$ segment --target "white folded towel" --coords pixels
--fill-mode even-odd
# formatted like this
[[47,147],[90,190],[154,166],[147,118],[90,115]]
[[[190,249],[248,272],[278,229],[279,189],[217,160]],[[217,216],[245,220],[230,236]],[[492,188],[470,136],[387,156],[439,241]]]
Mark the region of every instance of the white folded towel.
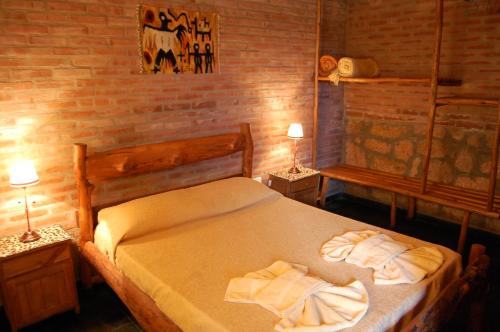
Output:
[[436,271],[443,264],[443,256],[436,248],[430,247],[419,247],[405,252],[396,257],[387,264],[382,269],[374,271],[374,275],[375,283],[388,285],[406,283],[412,284],[418,282]]
[[357,265],[363,267],[372,268],[376,270],[382,269],[385,265],[395,257],[408,250],[409,248],[407,245],[394,241],[389,237],[383,234],[376,234],[358,243],[352,250],[345,260],[348,263]]
[[230,302],[245,303],[256,303],[279,316],[281,320],[275,325],[275,329],[279,331],[334,331],[353,326],[361,319],[368,309],[368,295],[361,282],[355,281],[345,287],[338,287],[308,274],[308,267],[281,261],[277,261],[270,266],[260,271],[248,273],[243,277],[231,279],[225,294],[225,300]]
[[333,262],[344,260],[349,263],[365,268],[370,268],[374,269],[374,283],[388,285],[392,284],[411,283],[417,283],[427,276],[435,272],[442,264],[444,259],[442,254],[435,248],[427,247],[422,247],[413,249],[411,245],[395,241],[387,235],[372,231],[354,231],[345,233],[341,236],[335,236],[324,244],[321,249],[321,255],[326,261]]

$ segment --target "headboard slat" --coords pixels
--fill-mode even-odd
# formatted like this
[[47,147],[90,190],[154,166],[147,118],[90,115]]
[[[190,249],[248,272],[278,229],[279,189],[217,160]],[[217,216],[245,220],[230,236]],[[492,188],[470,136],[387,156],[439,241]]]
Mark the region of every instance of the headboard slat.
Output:
[[221,157],[243,150],[244,146],[244,140],[240,134],[227,134],[222,135],[161,143],[136,146],[118,149],[92,155],[87,158],[87,177],[91,183],[97,183],[106,180],[119,178],[168,169],[205,160]]

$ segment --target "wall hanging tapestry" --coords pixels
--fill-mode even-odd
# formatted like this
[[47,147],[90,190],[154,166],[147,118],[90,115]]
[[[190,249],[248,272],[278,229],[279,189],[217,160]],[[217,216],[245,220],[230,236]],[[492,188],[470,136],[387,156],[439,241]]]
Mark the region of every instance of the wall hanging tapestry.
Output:
[[154,74],[159,73],[187,73],[206,74],[216,72],[218,68],[218,58],[217,53],[218,43],[218,18],[216,13],[206,13],[168,8],[163,8],[147,5],[140,5],[138,13],[139,19],[139,25],[140,45],[142,61],[142,72]]

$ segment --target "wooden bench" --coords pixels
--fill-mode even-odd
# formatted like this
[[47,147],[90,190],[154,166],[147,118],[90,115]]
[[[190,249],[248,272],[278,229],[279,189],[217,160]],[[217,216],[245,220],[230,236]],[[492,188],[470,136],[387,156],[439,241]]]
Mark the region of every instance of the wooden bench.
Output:
[[414,178],[348,165],[336,165],[338,166],[320,169],[320,174],[322,178],[322,186],[320,195],[321,205],[324,206],[328,189],[329,180],[333,179],[392,192],[391,215],[391,227],[395,227],[396,223],[396,202],[397,194],[408,197],[408,208],[407,213],[409,218],[413,218],[415,210],[415,204],[417,199],[453,208],[459,209],[464,211],[458,244],[457,251],[462,252],[464,247],[471,213],[475,213],[492,218],[500,218],[500,196],[496,195],[494,197],[492,210],[488,209],[488,193],[428,181],[424,194],[420,191],[421,179]]

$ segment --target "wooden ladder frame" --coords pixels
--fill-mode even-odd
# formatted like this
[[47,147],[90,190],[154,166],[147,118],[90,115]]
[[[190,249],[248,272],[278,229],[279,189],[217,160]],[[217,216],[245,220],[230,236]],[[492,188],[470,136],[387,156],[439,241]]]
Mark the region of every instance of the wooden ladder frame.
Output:
[[[431,199],[426,195],[429,183],[428,178],[431,156],[433,135],[434,131],[436,112],[439,106],[448,105],[469,105],[491,107],[497,107],[497,117],[493,145],[491,151],[491,161],[488,190],[485,203],[485,211],[479,211],[488,214],[495,210],[495,194],[498,165],[498,153],[500,138],[500,99],[491,99],[456,97],[438,97],[439,76],[444,8],[443,5],[443,0],[436,0],[436,21],[432,68],[430,80],[430,104],[427,123],[427,134],[425,143],[426,145],[423,167],[423,173],[419,188],[415,188],[415,192],[408,196],[408,216],[411,217],[415,214],[416,197],[423,197],[427,200]],[[317,137],[318,115],[318,74],[319,70],[318,66],[321,19],[321,0],[317,0],[317,24],[315,74],[313,118],[313,139],[312,160],[313,168],[317,167]],[[455,207],[464,211],[457,251],[462,252],[464,247],[471,214],[474,213],[474,209],[461,206],[463,207]],[[391,217],[391,226],[395,226],[396,198],[396,192],[392,192]],[[327,188],[327,183],[323,183],[321,194],[321,201],[324,203]],[[372,80],[371,83],[383,83],[378,80]],[[457,193],[464,196],[468,195],[457,190]],[[362,83],[369,83],[370,79],[365,79],[368,81]],[[394,83],[394,80],[390,80],[389,83]],[[330,168],[329,173],[333,172]]]
[[[438,98],[438,81],[440,61],[442,37],[443,15],[443,0],[436,0],[436,19],[435,38],[431,79],[431,93],[430,100],[431,102],[428,117],[425,157],[423,167],[423,175],[421,181],[421,193],[426,194],[432,149],[432,144],[435,122],[436,112],[439,106],[450,105],[470,105],[490,107],[497,106],[497,116],[495,134],[491,152],[491,160],[489,180],[487,200],[485,204],[486,211],[493,211],[497,176],[498,160],[498,152],[500,137],[500,100],[472,98],[456,97]],[[458,247],[458,251],[462,252],[465,244],[468,227],[470,221],[471,211],[464,211],[461,228]]]

